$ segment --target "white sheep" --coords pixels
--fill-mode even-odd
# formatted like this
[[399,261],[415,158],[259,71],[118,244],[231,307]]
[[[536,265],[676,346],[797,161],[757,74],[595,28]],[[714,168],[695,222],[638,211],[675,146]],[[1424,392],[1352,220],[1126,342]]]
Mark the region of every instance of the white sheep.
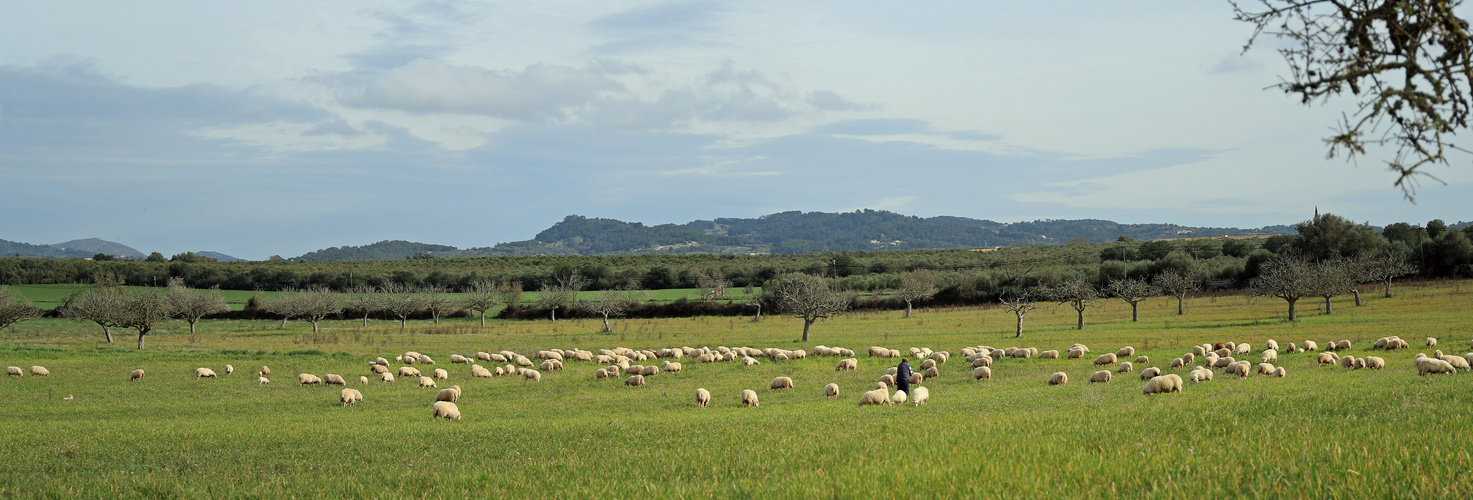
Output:
[[993,365],[994,361],[991,356],[983,355],[979,355],[974,359],[972,361],[972,365],[974,368],[979,367],[989,367]]
[[682,364],[679,362],[664,361],[663,371],[669,373],[678,373],[682,371]]
[[1426,337],[1426,347],[1431,348],[1436,347],[1438,340],[1434,337]]
[[1311,340],[1304,340],[1304,351],[1318,351],[1319,349],[1317,343]]
[[1196,355],[1192,353],[1186,353],[1181,357],[1185,364],[1191,364],[1195,362]]
[[440,380],[448,380],[448,371],[440,368],[436,368],[433,372],[433,378]]
[[520,374],[523,379],[527,381],[540,382],[541,377],[541,373],[539,371],[528,368],[521,370]]
[[837,397],[840,393],[839,387],[837,383],[830,383],[823,387],[825,396],[832,398]]
[[233,373],[234,369],[232,365],[228,364],[226,364],[224,368],[225,374],[228,375]]
[[319,385],[322,383],[322,379],[312,374],[302,373],[304,374],[299,374],[299,385]]
[[912,389],[913,394],[911,395],[911,399],[914,405],[917,406],[925,405],[929,399],[929,392],[928,388],[921,386],[917,386]]
[[1250,365],[1252,364],[1247,361],[1242,361],[1238,362],[1235,362],[1226,367],[1225,374],[1230,374],[1237,375],[1240,377],[1247,377],[1250,372]]
[[1182,358],[1176,358],[1170,363],[1169,368],[1172,369],[1185,367],[1187,361]]
[[1190,379],[1194,382],[1199,382],[1212,381],[1214,373],[1209,369],[1199,366],[1190,372]]
[[1068,378],[1067,373],[1063,372],[1056,372],[1051,375],[1048,381],[1048,385],[1062,385],[1068,383]]
[[939,377],[939,369],[934,366],[929,368],[924,371],[924,378],[930,379]]
[[1118,366],[1117,373],[1129,373],[1134,371],[1134,363],[1126,361],[1128,362],[1121,362]]
[[760,362],[753,358],[749,356],[744,356],[740,362],[742,366],[755,366],[760,364]]
[[265,385],[270,383],[270,380],[265,377],[259,377],[258,375],[258,384],[261,385]]
[[629,377],[624,381],[625,385],[630,386],[636,387],[645,385],[645,381],[643,376],[639,374],[634,374]]
[[857,369],[857,358],[848,358],[840,361],[836,366],[835,371],[853,371]]
[[1383,358],[1375,356],[1365,356],[1365,367],[1369,369],[1379,370],[1384,368],[1385,364],[1385,360]]
[[908,394],[904,391],[897,391],[890,395],[890,402],[893,404],[901,404],[906,402],[908,398]]
[[760,404],[757,393],[754,390],[746,389],[741,392],[741,404],[744,406],[758,407]]
[[1279,348],[1278,344],[1274,339],[1270,339],[1265,342],[1265,349],[1278,350]]
[[197,380],[201,378],[218,378],[217,374],[211,369],[200,367],[202,368],[197,368],[195,372]]
[[37,376],[49,376],[50,373],[48,369],[42,366],[36,365],[38,366],[30,366],[30,374]]
[[1264,375],[1272,375],[1275,369],[1273,365],[1269,363],[1260,363],[1257,368],[1257,374]]
[[419,355],[417,361],[417,362],[422,364],[433,365],[437,363],[433,360],[430,356],[426,355]]
[[1264,350],[1261,354],[1261,362],[1265,363],[1274,362],[1278,362],[1277,350],[1272,348]]
[[142,369],[136,369],[131,372],[130,377],[130,382],[141,380],[145,377],[145,371]]
[[1175,374],[1168,374],[1153,378],[1146,383],[1142,394],[1151,394],[1164,393],[1181,392],[1183,384],[1182,378]]
[[1102,365],[1115,364],[1117,361],[1117,353],[1107,353],[1099,356],[1093,361],[1094,365]]
[[367,384],[369,381],[368,377],[364,376],[360,376],[359,380],[360,384]]
[[897,385],[894,375],[886,374],[881,376],[878,380],[879,383],[887,384],[887,387],[893,387]]
[[990,379],[992,375],[990,367],[985,366],[981,366],[974,369],[972,375],[975,380],[981,380]]
[[1235,345],[1234,354],[1247,354],[1251,353],[1251,347],[1249,343],[1244,343]]
[[370,372],[376,374],[389,373],[389,368],[385,366],[376,364],[370,364]]
[[660,373],[660,368],[653,365],[642,366],[641,374],[647,377],[656,375]]
[[1141,371],[1139,376],[1141,380],[1149,380],[1153,378],[1161,375],[1161,370],[1157,367],[1147,367]]
[[695,393],[695,399],[698,405],[702,407],[706,407],[709,402],[711,397],[710,392],[706,389],[702,388],[698,388]]
[[461,419],[461,414],[456,403],[445,401],[435,401],[432,406],[432,420],[436,418],[444,418],[448,420],[456,420]]
[[493,375],[489,370],[484,367],[474,363],[471,367],[471,376],[474,378],[491,378]]
[[268,377],[271,375],[271,371],[269,367],[263,365],[259,371],[258,370],[258,375],[264,377]]
[[1415,361],[1419,371],[1419,375],[1424,376],[1430,373],[1435,374],[1456,374],[1456,369],[1451,364],[1444,360],[1432,358],[1417,358]]
[[1342,368],[1350,368],[1354,367],[1355,358],[1352,356],[1346,356],[1341,358],[1339,363]]
[[1126,358],[1132,356],[1134,356],[1135,350],[1132,346],[1126,346],[1121,348],[1116,352],[1116,356],[1120,358]]
[[437,387],[436,383],[433,378],[429,377],[421,376],[419,379],[419,386],[422,388],[432,388]]
[[420,376],[420,371],[414,367],[404,366],[399,368],[397,372],[397,376],[402,377],[413,377]]
[[1339,357],[1331,351],[1325,351],[1319,353],[1316,358],[1317,363],[1320,365],[1330,365],[1339,363]]
[[793,380],[789,377],[781,376],[774,378],[769,387],[774,390],[779,389],[793,389]]
[[887,388],[882,387],[863,393],[858,403],[858,406],[873,405],[886,405],[891,404]]
[[381,381],[385,383],[392,383],[396,380],[392,373],[382,373],[381,376]]
[[1059,359],[1060,355],[1059,350],[1050,350],[1046,351],[1039,352],[1039,359]]
[[1466,371],[1470,371],[1470,365],[1464,357],[1452,355],[1445,355],[1439,358],[1450,364],[1455,368],[1459,370]]
[[357,390],[349,388],[345,388],[340,391],[340,401],[342,406],[348,406],[346,405],[362,401],[363,397],[362,393]]
[[1280,365],[1278,368],[1277,366],[1273,375],[1274,377],[1282,378],[1286,376],[1286,369]]
[[921,383],[925,380],[926,376],[921,373],[913,373],[908,381],[912,385],[917,385]]
[[1106,383],[1110,382],[1112,374],[1109,370],[1101,370],[1095,372],[1089,377],[1088,382],[1092,384],[1095,383]]
[[434,401],[439,401],[458,402],[458,400],[461,396],[461,388],[457,385],[438,391]]
[[339,375],[335,374],[325,374],[323,379],[326,384],[333,385],[346,385],[346,381]]
[[1150,364],[1150,360],[1148,356],[1144,355],[1137,356],[1134,361],[1134,364],[1143,365]]

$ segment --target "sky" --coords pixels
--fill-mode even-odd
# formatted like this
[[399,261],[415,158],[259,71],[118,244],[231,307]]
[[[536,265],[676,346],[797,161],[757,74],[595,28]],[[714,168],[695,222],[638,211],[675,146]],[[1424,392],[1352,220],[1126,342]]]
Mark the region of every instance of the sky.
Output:
[[0,0],[0,188],[0,239],[41,244],[96,237],[152,252],[216,251],[249,260],[394,239],[470,247],[525,240],[571,214],[653,224],[798,211],[885,210],[924,217],[950,215],[1006,222],[1094,218],[1123,222],[1250,228],[1306,221],[1316,209],[1375,225],[1472,220],[1473,157],[1430,168],[1445,184],[1425,180],[1409,203],[1379,158],[1327,159],[1323,139],[1353,103],[1334,101],[1308,106],[1272,87],[1287,73],[1270,39],[1243,53],[1252,26],[1234,21],[1226,1],[645,2],[381,1],[126,2]]

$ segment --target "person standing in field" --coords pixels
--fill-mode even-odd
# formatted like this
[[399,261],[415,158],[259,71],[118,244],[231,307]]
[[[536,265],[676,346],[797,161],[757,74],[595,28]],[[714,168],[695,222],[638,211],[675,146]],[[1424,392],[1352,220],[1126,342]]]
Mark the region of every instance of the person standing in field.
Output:
[[909,397],[909,381],[913,373],[911,367],[908,362],[908,358],[904,358],[901,363],[897,366],[896,381],[898,391],[906,392]]

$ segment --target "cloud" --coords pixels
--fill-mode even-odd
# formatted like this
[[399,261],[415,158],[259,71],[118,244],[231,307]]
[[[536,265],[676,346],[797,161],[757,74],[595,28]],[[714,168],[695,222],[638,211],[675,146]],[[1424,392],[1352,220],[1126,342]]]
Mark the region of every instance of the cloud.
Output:
[[1212,66],[1208,72],[1214,75],[1220,75],[1233,73],[1248,72],[1254,71],[1264,67],[1264,63],[1260,59],[1241,54],[1235,52],[1221,56]]
[[719,2],[686,2],[676,1],[630,9],[598,18],[587,24],[588,31],[611,40],[592,48],[594,53],[610,53],[629,52],[647,49],[711,44],[712,37],[722,26],[720,22],[727,9]]
[[537,122],[559,122],[573,117],[578,109],[586,106],[605,91],[623,92],[624,87],[605,73],[602,67],[594,68],[547,64],[534,64],[521,71],[503,71],[474,67],[450,65],[436,61],[419,59],[372,77],[359,97],[346,99],[346,104],[364,107],[392,109],[416,113],[480,114],[508,119]]
[[906,119],[857,119],[831,123],[815,128],[814,133],[863,136],[876,135],[897,135],[930,132],[930,124],[924,120]]
[[340,117],[336,119],[322,122],[312,126],[301,132],[303,136],[337,135],[344,136],[355,136],[362,135],[363,132],[353,127]]

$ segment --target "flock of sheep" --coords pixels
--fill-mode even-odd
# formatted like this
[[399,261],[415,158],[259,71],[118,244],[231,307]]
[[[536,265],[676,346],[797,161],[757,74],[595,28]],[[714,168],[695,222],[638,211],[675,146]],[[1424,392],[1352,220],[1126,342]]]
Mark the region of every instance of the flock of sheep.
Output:
[[[807,350],[720,346],[714,349],[685,347],[655,349],[543,350],[529,356],[511,351],[477,352],[472,356],[449,355],[451,364],[468,364],[470,378],[514,376],[529,382],[541,382],[543,372],[561,372],[565,361],[601,365],[592,372],[595,380],[624,378],[625,386],[642,387],[659,374],[683,372],[682,359],[693,359],[697,364],[731,362],[746,367],[760,365],[762,359],[779,362],[809,357]],[[1316,364],[1335,365],[1351,370],[1383,370],[1386,360],[1377,356],[1342,356],[1337,352],[1351,349],[1350,340],[1326,342],[1323,352],[1315,341],[1305,340],[1302,345],[1290,342],[1283,348],[1273,339],[1266,341],[1255,369],[1251,361],[1234,359],[1255,353],[1251,344],[1230,342],[1199,344],[1166,364],[1166,371],[1192,367],[1185,379],[1195,383],[1212,381],[1215,373],[1248,377],[1250,373],[1273,377],[1286,377],[1286,368],[1273,365],[1281,355],[1315,352]],[[898,390],[897,367],[891,366],[876,379],[874,388],[861,394],[857,405],[927,404],[931,394],[924,381],[941,376],[940,367],[949,361],[952,353],[914,346],[908,350],[909,357],[920,361],[909,379],[910,392]],[[1182,392],[1184,377],[1165,372],[1144,355],[1137,356],[1133,347],[1129,346],[1094,357],[1093,367],[1114,365],[1114,369],[1096,370],[1087,377],[1088,383],[1110,383],[1115,375],[1140,370],[1139,378],[1145,382],[1143,394]],[[1063,352],[1026,347],[995,348],[981,345],[961,348],[959,352],[972,369],[973,380],[991,380],[995,361],[1003,358],[1084,359],[1091,349],[1083,344],[1075,344]],[[437,365],[431,356],[411,351],[395,356],[396,370],[384,356],[368,362],[368,372],[387,384],[406,377],[424,388],[437,388],[437,382],[451,379],[449,370],[433,367],[427,377],[417,366]],[[1420,375],[1457,373],[1473,367],[1473,351],[1462,356],[1445,355],[1438,349],[1433,355],[1419,354],[1412,360]],[[342,385],[338,400],[344,406],[363,401],[363,392],[347,387],[349,380],[339,374],[298,374],[299,385]],[[431,403],[431,418],[460,419],[459,401],[463,392],[458,384],[438,391]],[[857,371],[859,363],[852,350],[819,345],[812,355],[839,357],[834,372]],[[1410,344],[1397,336],[1376,339],[1371,350],[1409,349]],[[739,395],[740,406],[760,407],[758,391],[744,388]],[[901,351],[873,345],[867,353],[873,358],[901,358]],[[796,386],[792,377],[780,376],[770,381],[769,390],[791,390]],[[710,390],[697,388],[694,401],[702,408],[709,404],[712,397]],[[1069,384],[1069,374],[1062,371],[1049,375],[1047,385]],[[832,400],[841,394],[837,381],[823,386],[823,396]],[[213,368],[200,367],[195,370],[196,379],[221,377]],[[271,369],[263,365],[257,372],[259,384],[270,384]],[[50,371],[42,366],[31,366],[29,372],[33,376],[50,376]],[[145,379],[144,368],[130,371],[129,380],[135,382]],[[27,373],[18,366],[9,366],[7,376],[22,377]],[[1424,344],[1430,348],[1437,346],[1437,339],[1428,336]],[[356,377],[360,385],[370,384],[369,375]],[[227,376],[235,371],[228,363],[222,370]],[[644,364],[655,360],[662,360],[662,365]],[[483,367],[480,362],[494,363],[492,368]]]

